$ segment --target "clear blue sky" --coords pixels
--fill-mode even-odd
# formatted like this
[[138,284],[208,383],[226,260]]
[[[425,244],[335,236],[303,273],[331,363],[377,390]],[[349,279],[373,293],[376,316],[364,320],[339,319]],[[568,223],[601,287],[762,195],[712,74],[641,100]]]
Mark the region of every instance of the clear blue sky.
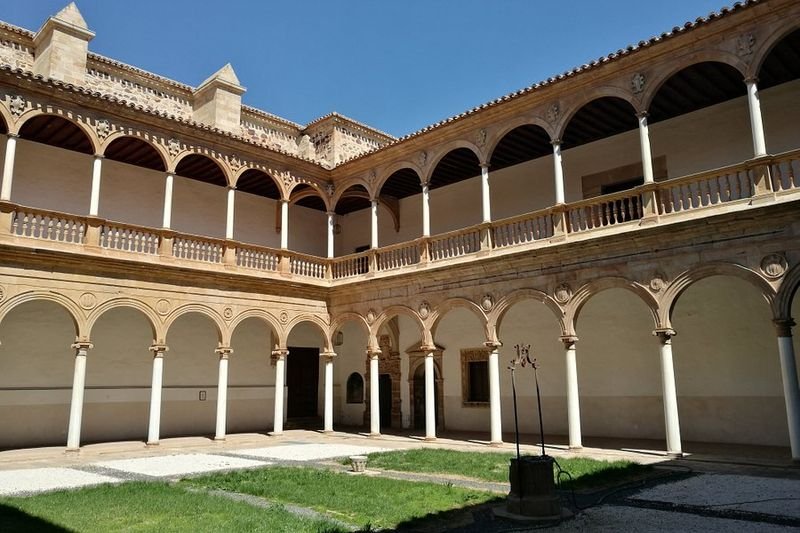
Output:
[[[247,91],[244,103],[304,124],[333,110],[399,137],[437,121],[652,36],[721,8],[723,0],[585,0],[556,2],[541,0],[299,0],[291,1],[229,0],[222,2],[194,0],[80,0],[76,3],[96,37],[90,44],[90,50],[195,87],[227,62],[231,62]],[[68,0],[4,0],[0,5],[0,19],[36,31],[44,20],[66,6]]]

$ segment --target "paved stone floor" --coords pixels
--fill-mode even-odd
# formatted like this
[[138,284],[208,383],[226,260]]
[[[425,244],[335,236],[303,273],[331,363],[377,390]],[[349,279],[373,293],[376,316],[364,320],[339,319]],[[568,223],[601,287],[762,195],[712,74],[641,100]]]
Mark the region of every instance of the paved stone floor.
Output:
[[[573,502],[586,509],[579,510],[572,518],[552,527],[558,531],[781,531],[800,530],[800,468],[792,464],[782,449],[706,445],[702,450],[681,459],[670,458],[658,450],[660,443],[649,441],[629,442],[594,439],[580,452],[571,451],[557,441],[547,446],[547,453],[558,458],[577,455],[601,459],[628,459],[654,465],[670,477],[638,486],[597,494],[582,494]],[[164,439],[159,446],[147,447],[140,442],[122,442],[85,445],[77,454],[57,447],[0,452],[0,495],[24,495],[63,488],[69,489],[104,483],[117,483],[132,479],[171,479],[198,473],[285,464],[331,465],[330,459],[381,451],[425,447],[439,447],[480,451],[513,451],[514,445],[490,446],[476,434],[448,434],[431,443],[412,435],[396,434],[372,438],[356,432],[321,433],[316,431],[290,430],[279,436],[260,434],[237,434],[220,443],[203,437]],[[420,530],[479,532],[534,529],[530,526],[497,519],[486,508],[463,512],[460,518],[445,524],[432,524]],[[507,485],[482,483],[439,476],[393,473],[377,473],[385,476],[424,481],[447,482],[502,493]],[[534,438],[524,439],[523,453],[539,453]]]

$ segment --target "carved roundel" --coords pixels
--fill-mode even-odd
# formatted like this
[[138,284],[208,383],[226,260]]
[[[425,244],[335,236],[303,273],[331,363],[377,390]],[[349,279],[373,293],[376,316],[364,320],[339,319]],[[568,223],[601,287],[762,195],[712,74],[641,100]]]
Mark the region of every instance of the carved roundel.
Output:
[[80,295],[79,302],[82,308],[89,310],[95,307],[97,303],[97,297],[93,293],[87,292]]
[[493,297],[489,294],[485,294],[487,295],[484,295],[481,302],[481,306],[483,310],[487,312],[492,310],[491,309],[495,306],[494,305]]
[[233,316],[233,311],[231,307],[225,307],[223,311],[223,316],[226,320],[230,320]]
[[666,287],[666,277],[662,272],[657,272],[653,274],[653,275],[649,283],[649,287],[652,292],[659,292]]
[[769,254],[762,259],[760,266],[761,270],[766,277],[770,279],[778,279],[786,272],[788,265],[786,258],[779,254]]
[[155,306],[156,312],[160,315],[164,316],[170,311],[171,307],[169,300],[165,299],[159,299]]
[[289,316],[287,312],[286,311],[282,311],[279,316],[279,320],[283,325],[287,324],[289,320]]
[[419,306],[418,311],[419,315],[423,320],[427,318],[430,314],[430,306],[428,302],[427,301],[423,301]]
[[568,302],[572,295],[572,291],[569,285],[565,283],[557,286],[554,292],[554,297],[559,304],[564,304]]
[[366,315],[366,319],[369,324],[373,324],[377,316],[377,315],[374,309],[369,309]]
[[5,298],[6,293],[5,292],[5,288],[2,286],[0,286],[0,302],[2,302]]

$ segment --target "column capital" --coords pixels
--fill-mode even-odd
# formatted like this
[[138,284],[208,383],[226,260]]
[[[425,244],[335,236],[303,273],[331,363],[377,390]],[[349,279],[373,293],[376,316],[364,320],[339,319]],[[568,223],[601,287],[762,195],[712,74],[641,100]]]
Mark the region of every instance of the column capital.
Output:
[[643,110],[641,111],[637,111],[635,114],[636,117],[640,119],[642,118],[646,118],[649,116],[649,112],[647,110]]
[[560,337],[560,341],[564,344],[567,349],[572,348],[578,342],[579,338],[575,335],[564,335]]
[[430,178],[429,178],[426,180],[420,179],[420,185],[422,188],[429,187],[430,185]]
[[554,146],[554,147],[559,146],[562,144],[562,140],[557,138],[558,139],[552,139],[550,140],[550,144]]
[[336,212],[334,211],[326,211],[326,215],[329,217],[331,217],[336,216]]
[[757,84],[759,80],[760,79],[756,76],[749,76],[745,78],[744,77],[744,82],[749,85],[750,84]]
[[381,349],[379,348],[369,348],[366,350],[366,354],[369,359],[377,359],[383,353]]
[[77,341],[71,345],[71,348],[75,349],[79,351],[86,351],[93,348],[93,343],[87,340],[79,340],[81,341]]
[[272,356],[277,358],[282,359],[288,356],[289,354],[289,350],[287,349],[281,349],[275,348],[277,349],[272,350],[271,354]]
[[773,322],[778,337],[792,337],[792,328],[796,325],[795,321],[791,318],[774,319]]
[[17,133],[7,132],[6,136],[9,138],[18,138],[21,136]]
[[214,350],[216,354],[217,354],[223,359],[228,359],[229,356],[233,353],[233,349],[229,347],[221,346]]
[[485,347],[490,349],[490,351],[495,351],[502,346],[501,342],[494,340],[490,340],[492,341],[487,341],[483,343]]
[[490,163],[486,161],[481,161],[479,164],[480,168],[488,170],[490,167]]
[[228,185],[226,186],[227,190],[232,191],[234,191],[238,188],[234,185]]
[[149,347],[149,350],[153,352],[155,357],[163,357],[164,353],[169,350],[168,346],[164,344],[154,344]]
[[105,158],[106,157],[102,154],[94,154],[93,157],[96,160],[101,160]]
[[674,329],[670,328],[658,328],[653,331],[653,335],[658,337],[660,342],[663,344],[670,344],[673,337],[677,335],[677,333]]
[[291,200],[282,198],[278,201],[282,204],[289,204],[290,201]]
[[331,360],[337,357],[337,353],[336,353],[332,351],[321,351],[319,355],[320,355],[321,358],[325,358],[326,359]]

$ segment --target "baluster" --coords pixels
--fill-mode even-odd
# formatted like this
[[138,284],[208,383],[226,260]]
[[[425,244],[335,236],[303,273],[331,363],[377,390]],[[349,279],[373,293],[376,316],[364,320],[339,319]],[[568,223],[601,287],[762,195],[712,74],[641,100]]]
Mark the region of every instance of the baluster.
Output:
[[12,219],[11,233],[14,235],[19,235],[18,230],[19,232],[19,214],[18,212],[14,212]]

